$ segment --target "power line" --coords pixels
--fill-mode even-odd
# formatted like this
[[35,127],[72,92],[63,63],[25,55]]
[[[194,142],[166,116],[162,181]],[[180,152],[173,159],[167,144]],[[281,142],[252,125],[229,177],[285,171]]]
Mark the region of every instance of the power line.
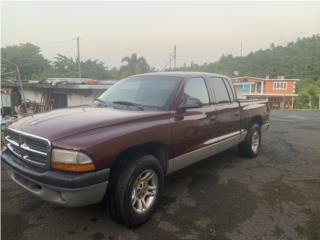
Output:
[[36,42],[34,43],[42,47],[45,46],[45,47],[49,46],[62,44],[65,43],[72,43],[73,41],[73,39],[70,39],[66,40],[55,41],[47,42],[38,42],[38,43]]

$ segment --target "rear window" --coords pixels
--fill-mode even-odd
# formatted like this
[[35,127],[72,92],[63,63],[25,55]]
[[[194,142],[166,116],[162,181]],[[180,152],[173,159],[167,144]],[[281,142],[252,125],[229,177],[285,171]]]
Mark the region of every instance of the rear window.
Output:
[[219,104],[224,103],[230,103],[230,100],[228,92],[224,82],[222,78],[214,77],[210,78],[209,79],[209,84],[211,89],[212,89],[215,99],[215,103]]
[[224,82],[227,88],[229,95],[229,96],[232,102],[233,101],[234,101],[235,98],[233,90],[230,85],[229,81],[228,80],[224,78]]

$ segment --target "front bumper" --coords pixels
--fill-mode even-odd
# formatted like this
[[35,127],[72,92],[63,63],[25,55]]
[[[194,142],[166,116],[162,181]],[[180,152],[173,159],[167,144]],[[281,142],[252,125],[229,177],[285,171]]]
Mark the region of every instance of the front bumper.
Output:
[[2,162],[13,181],[30,192],[49,202],[65,206],[73,206],[71,207],[88,205],[100,202],[104,197],[108,184],[108,180],[110,169],[106,169],[85,173],[76,173],[55,171],[51,170],[43,171],[38,171],[25,165],[21,164],[21,160],[16,157],[6,148],[1,155]]

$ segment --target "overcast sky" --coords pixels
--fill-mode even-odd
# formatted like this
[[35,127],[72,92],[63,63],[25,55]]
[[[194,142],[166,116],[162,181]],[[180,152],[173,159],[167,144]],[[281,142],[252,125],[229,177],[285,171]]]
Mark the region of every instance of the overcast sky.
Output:
[[2,37],[1,45],[4,46],[28,42],[38,45],[42,50],[44,56],[51,59],[58,53],[73,57],[76,55],[76,43],[74,39],[77,35],[81,37],[80,45],[82,59],[92,58],[104,61],[107,66],[120,66],[121,58],[134,52],[145,57],[150,64],[161,69],[168,62],[169,54],[173,49],[175,43],[177,47],[178,66],[193,61],[198,63],[211,62],[218,60],[222,54],[240,55],[240,43],[243,42],[243,56],[254,50],[269,48],[271,42],[282,45],[294,40],[298,37],[309,36],[316,33],[320,33],[320,2],[267,2],[263,3],[253,2],[185,2],[143,2],[137,3],[128,2],[2,2]]

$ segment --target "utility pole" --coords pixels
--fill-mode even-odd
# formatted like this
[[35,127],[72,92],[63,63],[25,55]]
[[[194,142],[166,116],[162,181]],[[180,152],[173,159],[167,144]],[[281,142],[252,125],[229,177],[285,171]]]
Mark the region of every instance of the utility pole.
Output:
[[77,55],[78,71],[78,76],[81,80],[81,67],[80,52],[80,38],[78,37],[76,38],[77,44]]
[[9,59],[2,58],[2,60],[6,62],[15,66],[18,80],[19,82],[21,93],[22,98],[22,102],[25,103],[25,98],[23,86],[21,78],[21,76],[19,68],[17,64],[8,60]]
[[176,45],[174,45],[173,59],[174,61],[174,71],[176,68]]
[[241,58],[243,56],[242,51],[243,51],[242,40],[240,46]]

